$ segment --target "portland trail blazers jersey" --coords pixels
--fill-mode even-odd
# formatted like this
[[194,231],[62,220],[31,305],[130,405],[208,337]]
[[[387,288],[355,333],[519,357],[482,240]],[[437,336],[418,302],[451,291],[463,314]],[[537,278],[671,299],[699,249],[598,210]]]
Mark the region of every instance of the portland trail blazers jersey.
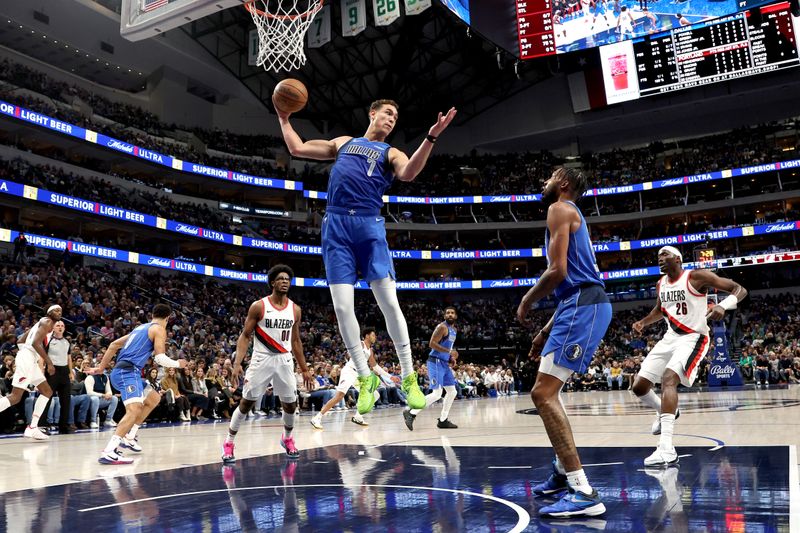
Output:
[[682,335],[693,333],[707,335],[709,331],[707,321],[707,294],[700,293],[690,284],[691,270],[684,270],[680,277],[672,283],[666,274],[659,279],[657,289],[661,304],[661,310],[672,333]]
[[255,340],[253,350],[255,355],[266,355],[291,353],[291,344],[292,330],[295,321],[294,302],[288,298],[285,307],[278,308],[273,305],[268,296],[260,300],[263,308],[261,320],[257,324],[254,335]]

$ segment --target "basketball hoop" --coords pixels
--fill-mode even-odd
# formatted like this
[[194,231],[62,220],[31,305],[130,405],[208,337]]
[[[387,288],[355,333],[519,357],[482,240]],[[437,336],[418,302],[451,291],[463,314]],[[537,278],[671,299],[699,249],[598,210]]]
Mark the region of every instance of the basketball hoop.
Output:
[[259,48],[257,58],[257,65],[276,72],[298,69],[306,63],[303,39],[316,14],[322,9],[324,0],[247,0],[244,6],[251,15],[257,29],[259,40]]

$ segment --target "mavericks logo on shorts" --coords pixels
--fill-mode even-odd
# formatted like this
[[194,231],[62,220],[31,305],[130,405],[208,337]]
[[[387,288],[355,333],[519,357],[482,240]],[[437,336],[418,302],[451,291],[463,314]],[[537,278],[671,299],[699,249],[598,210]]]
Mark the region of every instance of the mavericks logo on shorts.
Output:
[[582,353],[582,349],[580,345],[576,344],[567,347],[564,352],[566,358],[570,361],[576,361],[581,357]]
[[126,391],[128,394],[132,394],[136,392],[136,386],[134,385],[129,385],[126,387]]

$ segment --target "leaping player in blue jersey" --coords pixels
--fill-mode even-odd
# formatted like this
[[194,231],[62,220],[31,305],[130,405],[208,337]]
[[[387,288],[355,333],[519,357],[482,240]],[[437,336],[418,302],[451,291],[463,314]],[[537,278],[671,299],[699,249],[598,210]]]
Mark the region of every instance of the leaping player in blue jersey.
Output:
[[381,214],[384,193],[395,179],[408,182],[413,181],[423,168],[439,135],[447,128],[457,114],[454,107],[445,114],[441,113],[416,152],[410,157],[385,142],[397,123],[400,107],[393,100],[377,100],[371,104],[369,111],[369,125],[363,137],[340,136],[330,140],[312,140],[304,142],[291,126],[288,114],[275,106],[285,142],[292,156],[318,160],[335,160],[330,172],[326,212],[321,231],[323,261],[341,336],[359,374],[358,412],[363,415],[372,409],[375,399],[372,393],[378,385],[378,378],[371,374],[361,343],[360,330],[354,307],[354,287],[359,272],[369,285],[384,316],[388,332],[394,344],[402,370],[402,390],[406,393],[409,409],[424,409],[426,402],[413,369],[410,341],[406,321],[397,299],[394,267],[386,238],[385,222]]
[[560,394],[562,387],[573,372],[584,374],[611,320],[612,310],[599,273],[586,222],[575,202],[580,199],[587,187],[586,177],[578,170],[560,167],[555,170],[545,184],[542,199],[548,208],[545,238],[548,266],[536,285],[525,294],[517,310],[517,317],[523,325],[530,326],[528,314],[533,304],[553,293],[558,303],[554,315],[533,340],[530,356],[543,353],[538,375],[531,395],[555,452],[554,471],[550,479],[532,488],[537,496],[564,494],[557,502],[540,508],[539,515],[551,517],[594,516],[605,513],[605,508],[596,491],[592,489],[583,470]]
[[88,373],[93,375],[102,374],[117,354],[116,364],[111,373],[110,379],[115,388],[120,391],[127,412],[117,426],[116,430],[99,458],[100,464],[131,464],[134,459],[122,457],[117,447],[121,446],[136,452],[141,452],[141,448],[135,440],[135,431],[153,409],[160,401],[160,395],[150,388],[146,395],[143,385],[142,368],[155,352],[154,362],[165,367],[182,368],[186,366],[186,360],[174,360],[165,355],[167,334],[166,327],[171,311],[170,307],[164,304],[156,304],[153,308],[151,321],[137,327],[129,334],[117,339],[110,344],[98,366],[90,369]]

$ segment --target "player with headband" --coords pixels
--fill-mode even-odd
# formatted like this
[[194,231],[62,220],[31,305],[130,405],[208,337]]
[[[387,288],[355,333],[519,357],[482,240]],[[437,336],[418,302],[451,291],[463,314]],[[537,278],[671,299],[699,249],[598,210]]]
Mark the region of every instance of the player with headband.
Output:
[[[657,283],[657,298],[655,306],[647,316],[631,325],[635,334],[642,334],[644,328],[663,318],[668,326],[667,332],[646,357],[634,382],[633,391],[644,403],[657,411],[658,417],[652,428],[653,434],[661,434],[656,451],[644,460],[645,467],[664,467],[678,462],[678,455],[673,444],[674,420],[679,416],[677,387],[680,383],[689,388],[695,381],[700,363],[710,347],[708,320],[721,320],[726,311],[734,308],[747,294],[747,290],[732,280],[720,277],[709,270],[685,270],[682,265],[682,254],[676,247],[664,246],[658,251],[658,266],[663,275]],[[725,292],[730,294],[709,311],[706,291],[710,288]],[[661,382],[662,390],[661,399],[652,390],[653,384]]]

